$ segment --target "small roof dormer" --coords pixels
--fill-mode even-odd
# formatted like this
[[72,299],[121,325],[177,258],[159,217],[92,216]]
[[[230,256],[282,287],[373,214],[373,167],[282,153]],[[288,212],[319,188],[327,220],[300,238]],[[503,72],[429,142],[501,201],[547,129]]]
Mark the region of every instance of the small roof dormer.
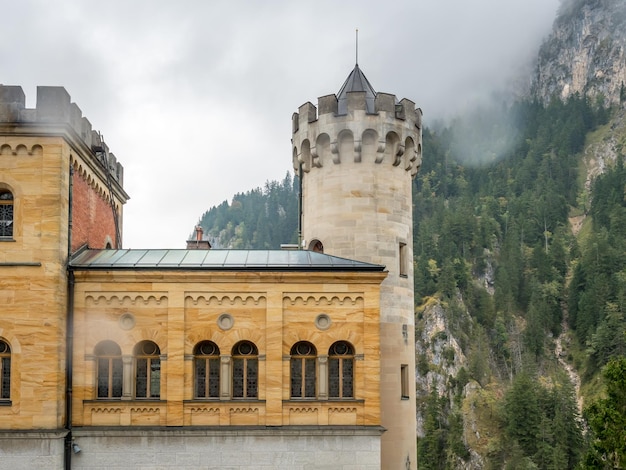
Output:
[[365,92],[366,106],[366,112],[369,114],[375,114],[375,101],[376,93],[372,86],[359,67],[358,62],[350,73],[337,94],[338,104],[338,114],[343,115],[347,114],[347,94],[351,92]]

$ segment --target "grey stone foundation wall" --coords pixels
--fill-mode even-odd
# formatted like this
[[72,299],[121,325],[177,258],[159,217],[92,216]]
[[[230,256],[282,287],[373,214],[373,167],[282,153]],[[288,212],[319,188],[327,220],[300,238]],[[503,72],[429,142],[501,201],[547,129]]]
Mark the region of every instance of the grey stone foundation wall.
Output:
[[20,470],[45,469],[62,469],[64,462],[64,439],[67,431],[36,431],[0,430],[0,469]]
[[282,428],[196,429],[169,428],[153,429],[125,429],[75,428],[73,432],[74,441],[82,450],[72,456],[72,469],[175,469],[184,470],[209,469],[232,470],[281,470],[380,470],[380,445],[382,428],[320,427],[293,426]]

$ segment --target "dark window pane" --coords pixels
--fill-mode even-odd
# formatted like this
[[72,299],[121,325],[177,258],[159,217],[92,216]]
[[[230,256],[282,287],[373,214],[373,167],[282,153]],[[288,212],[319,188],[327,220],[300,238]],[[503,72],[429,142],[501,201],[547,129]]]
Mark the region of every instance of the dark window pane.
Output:
[[120,398],[122,395],[123,371],[123,366],[121,358],[112,358],[112,397],[116,398]]
[[329,397],[335,398],[339,397],[339,359],[333,358],[329,358],[328,364],[329,376]]
[[143,358],[136,359],[136,397],[143,398],[147,398],[147,359]]
[[316,398],[316,364],[314,358],[306,358],[305,361],[305,396],[308,398]]
[[155,398],[160,398],[160,359],[158,358],[151,359],[150,384],[150,397]]
[[110,362],[108,358],[98,358],[98,366],[97,377],[98,381],[97,386],[97,398],[109,398],[109,368]]
[[206,380],[206,363],[205,359],[201,358],[197,358],[195,361],[195,396],[199,398],[206,398],[206,386],[205,388]]
[[302,396],[301,385],[302,387],[302,366],[301,359],[297,358],[291,358],[291,397],[296,398],[301,398]]
[[342,369],[343,375],[342,398],[348,398],[353,397],[353,359],[343,359]]
[[219,384],[220,376],[219,378],[220,367],[220,363],[219,359],[209,359],[209,398],[219,398]]
[[256,398],[257,396],[258,367],[258,363],[257,359],[247,359],[247,372],[246,397],[251,398]]
[[1,394],[0,398],[5,399],[10,399],[10,386],[11,364],[10,357],[3,357],[1,367],[0,369],[2,373],[1,376],[2,381],[1,386]]
[[242,398],[244,395],[244,386],[243,382],[244,378],[244,360],[235,358],[233,361],[233,397],[238,398]]

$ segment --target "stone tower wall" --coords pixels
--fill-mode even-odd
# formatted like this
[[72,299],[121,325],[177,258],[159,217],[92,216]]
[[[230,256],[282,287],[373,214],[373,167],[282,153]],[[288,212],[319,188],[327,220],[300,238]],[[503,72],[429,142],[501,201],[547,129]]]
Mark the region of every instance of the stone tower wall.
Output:
[[[293,117],[293,165],[303,180],[302,235],[304,246],[313,248],[317,241],[322,242],[324,253],[384,265],[390,273],[381,286],[381,388],[382,424],[387,429],[382,442],[382,468],[416,468],[415,395],[415,366],[412,245],[412,180],[421,163],[421,111],[408,99],[397,103],[394,95],[378,93],[375,102],[376,114],[367,114],[365,92],[349,92],[346,115],[337,115],[337,98],[333,95],[320,97],[317,108],[310,103],[305,103]],[[404,390],[401,376],[405,367]]]

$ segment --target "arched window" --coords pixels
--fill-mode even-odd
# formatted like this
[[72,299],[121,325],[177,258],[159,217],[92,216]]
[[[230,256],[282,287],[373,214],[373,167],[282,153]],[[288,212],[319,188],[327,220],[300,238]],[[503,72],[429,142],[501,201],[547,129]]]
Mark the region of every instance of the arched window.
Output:
[[97,398],[104,399],[121,398],[122,394],[123,372],[123,367],[120,347],[114,341],[102,341],[96,347],[94,351],[96,356],[97,364]]
[[340,341],[333,344],[329,351],[328,365],[329,375],[329,398],[354,398],[354,349],[348,342]]
[[10,400],[10,390],[11,368],[11,350],[9,344],[5,341],[0,339],[0,400]]
[[160,350],[157,344],[151,341],[146,340],[137,344],[135,348],[135,370],[136,374],[135,389],[135,398],[160,398]]
[[295,344],[291,349],[290,371],[291,373],[291,398],[316,398],[316,356],[317,354],[315,346],[308,342],[304,341]]
[[232,377],[233,381],[232,394],[232,398],[257,398],[258,394],[258,350],[254,344],[248,341],[241,341],[233,347],[232,356],[233,368]]
[[13,236],[14,209],[13,194],[9,191],[5,189],[0,189],[0,238],[12,238]]
[[214,343],[210,341],[202,341],[195,346],[194,351],[194,374],[195,378],[194,387],[194,394],[195,398],[219,398],[220,382],[220,352],[218,346]]
[[317,239],[314,239],[310,242],[309,247],[309,251],[311,251],[319,253],[324,253],[324,249],[323,245],[321,241]]

